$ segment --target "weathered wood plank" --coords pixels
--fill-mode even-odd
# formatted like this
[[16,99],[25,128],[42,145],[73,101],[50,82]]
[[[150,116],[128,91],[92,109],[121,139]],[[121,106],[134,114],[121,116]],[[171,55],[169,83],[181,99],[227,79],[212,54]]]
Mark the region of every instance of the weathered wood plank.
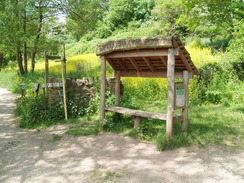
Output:
[[[150,112],[138,110],[131,109],[115,106],[111,106],[109,107],[105,107],[106,112],[107,111],[111,111],[114,112],[128,115],[132,116],[136,116],[141,117],[155,119],[166,120],[166,114]],[[182,116],[180,115],[174,115],[173,118],[174,116],[174,121],[177,122],[182,120]]]
[[116,67],[111,59],[107,59],[108,62],[114,70],[117,70],[117,67]]
[[128,39],[124,39],[116,40],[98,44],[97,47],[96,54],[99,55],[103,55],[107,54],[111,52],[122,50],[142,49],[145,48],[166,48],[173,47],[172,41],[172,37],[159,37],[157,38],[142,38]]
[[142,57],[159,56],[166,56],[168,55],[168,51],[166,50],[152,49],[148,49],[146,50],[134,50],[126,51],[114,52],[106,55],[106,58],[124,58],[131,57],[129,58],[134,57]]
[[142,71],[141,70],[139,66],[134,60],[135,59],[129,58],[130,61],[137,71],[138,72]]
[[125,66],[125,62],[124,64],[121,60],[117,60],[120,65],[123,69],[125,71],[129,70],[128,69],[126,65]]
[[167,62],[166,58],[161,56],[160,58],[162,62],[163,62],[165,66],[167,66]]
[[191,66],[189,65],[188,61],[185,57],[181,50],[178,52],[180,52],[180,56],[185,66],[189,72],[192,72],[193,71]]
[[[164,71],[157,71],[153,72],[149,71],[138,72],[134,71],[120,71],[119,75],[121,76],[119,77],[140,77],[157,78],[167,78],[167,74],[166,70]],[[182,79],[183,79],[183,73],[181,71],[177,72],[176,70],[175,74],[175,78]]]

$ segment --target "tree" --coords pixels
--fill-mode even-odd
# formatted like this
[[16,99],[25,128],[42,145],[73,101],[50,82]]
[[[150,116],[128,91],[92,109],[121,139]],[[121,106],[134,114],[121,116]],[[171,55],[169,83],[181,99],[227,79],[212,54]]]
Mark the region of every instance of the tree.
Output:
[[66,23],[67,22],[68,31],[72,33],[77,40],[79,40],[81,36],[90,31],[93,31],[96,27],[96,22],[102,18],[102,14],[103,8],[106,8],[106,0],[77,0],[68,0],[66,5],[61,6],[66,13],[67,15]]
[[224,36],[228,36],[232,37],[234,30],[234,23],[235,19],[239,20],[243,18],[244,5],[242,0],[180,0],[180,3],[185,12],[183,18],[189,30],[200,36],[208,37],[212,39],[219,35]]
[[156,6],[153,12],[154,14],[157,18],[157,30],[159,33],[160,34],[164,36],[170,36],[184,33],[186,30],[185,26],[179,23],[178,20],[182,14],[183,12],[183,10],[180,5],[179,0],[158,0],[156,4]]
[[[1,53],[7,50],[11,50],[15,54],[19,72],[22,75],[28,71],[27,65],[28,56],[31,56],[31,70],[34,71],[35,67],[35,59],[38,52],[38,48],[40,44],[40,40],[45,40],[47,35],[42,35],[44,31],[43,32],[43,27],[48,17],[56,17],[60,10],[60,2],[57,0],[2,0],[0,10],[0,42],[2,50],[0,52]],[[24,60],[24,66],[22,65]],[[43,52],[43,50],[40,51]]]

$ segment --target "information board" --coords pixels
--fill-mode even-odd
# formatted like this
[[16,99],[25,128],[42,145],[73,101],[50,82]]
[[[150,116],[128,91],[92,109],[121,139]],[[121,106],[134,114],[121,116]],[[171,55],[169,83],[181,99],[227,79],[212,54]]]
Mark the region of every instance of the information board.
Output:
[[185,106],[185,102],[186,98],[185,93],[185,85],[180,83],[181,84],[176,83],[175,86],[175,109],[184,108]]

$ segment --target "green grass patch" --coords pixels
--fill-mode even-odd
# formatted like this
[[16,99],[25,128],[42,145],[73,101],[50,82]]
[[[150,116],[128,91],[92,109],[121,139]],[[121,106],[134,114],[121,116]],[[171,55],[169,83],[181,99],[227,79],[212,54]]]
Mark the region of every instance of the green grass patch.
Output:
[[9,90],[14,92],[15,91],[13,87],[13,83],[15,82],[18,75],[16,70],[1,70],[0,73],[0,87],[3,87],[8,89]]
[[105,131],[109,131],[117,133],[121,133],[125,135],[144,140],[148,141],[152,141],[156,143],[158,150],[162,151],[168,149],[173,149],[184,146],[188,146],[192,145],[203,146],[214,144],[222,145],[226,145],[234,147],[238,147],[242,146],[243,139],[244,115],[244,105],[236,105],[232,107],[218,106],[212,105],[208,106],[191,107],[189,110],[189,124],[187,132],[181,132],[181,123],[174,123],[174,134],[173,138],[169,139],[166,138],[166,128],[165,121],[160,120],[148,119],[142,118],[142,121],[138,129],[133,129],[133,119],[129,116],[124,116],[119,114],[107,113],[106,119],[103,122],[103,127]]
[[81,122],[83,123],[75,124],[69,127],[68,132],[67,130],[66,134],[77,136],[83,136],[92,135],[96,135],[98,134],[100,130],[98,122]]
[[53,135],[53,137],[50,141],[49,139],[49,142],[53,142],[60,141],[62,138],[62,136],[58,135]]

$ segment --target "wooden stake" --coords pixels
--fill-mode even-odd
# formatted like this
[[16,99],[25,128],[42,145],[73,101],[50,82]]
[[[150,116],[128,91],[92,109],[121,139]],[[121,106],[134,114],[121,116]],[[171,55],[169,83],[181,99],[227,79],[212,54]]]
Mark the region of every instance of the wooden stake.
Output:
[[48,55],[48,51],[45,50],[44,52],[45,66],[45,91],[47,99],[48,97],[48,88],[47,84],[49,81],[49,66]]
[[63,100],[64,106],[65,120],[68,120],[67,105],[67,100],[66,85],[66,65],[65,50],[65,45],[63,45],[64,55],[64,57],[62,63],[62,75],[63,91]]
[[185,106],[182,110],[183,121],[182,122],[182,131],[186,131],[188,126],[188,83],[189,79],[188,74],[189,76],[188,71],[183,71],[183,81],[185,85]]
[[168,56],[167,71],[168,89],[168,99],[166,123],[166,134],[167,138],[171,138],[173,135],[173,123],[174,105],[174,99],[175,101],[174,94],[174,89],[175,91],[174,83],[175,65],[175,56],[174,54],[175,52],[173,48],[169,48]]
[[101,56],[101,83],[100,98],[100,123],[105,117],[105,105],[106,89],[106,60],[104,56]]
[[46,101],[46,95],[45,88],[43,88],[43,96],[44,108],[45,112],[47,110]]
[[120,81],[121,83],[120,78],[118,70],[116,73],[115,71],[115,79],[116,77],[115,84],[115,106],[119,106],[120,104],[120,89],[121,91],[120,86]]

